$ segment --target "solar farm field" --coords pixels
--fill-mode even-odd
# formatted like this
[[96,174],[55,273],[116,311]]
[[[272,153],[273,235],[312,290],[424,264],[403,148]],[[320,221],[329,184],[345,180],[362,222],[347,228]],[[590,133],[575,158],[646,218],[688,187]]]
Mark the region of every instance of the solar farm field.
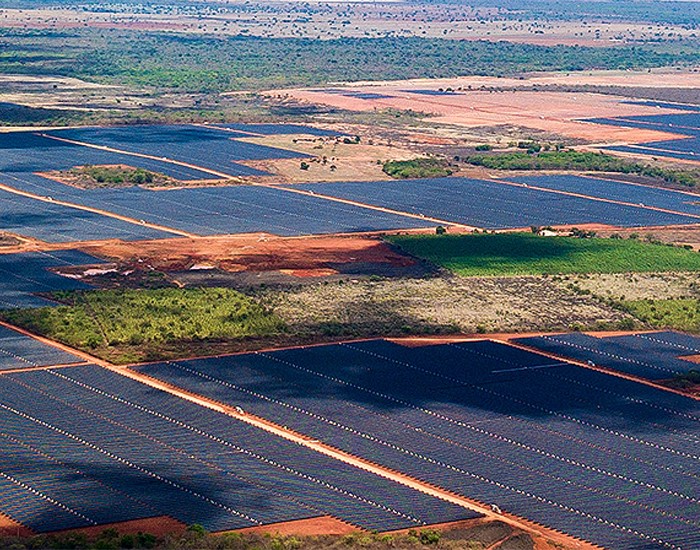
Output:
[[633,145],[623,145],[604,147],[610,150],[631,153],[635,153],[661,157],[700,161],[700,113],[690,111],[682,113],[659,115],[647,115],[613,118],[590,119],[589,122],[624,127],[660,130],[688,136],[687,138],[667,141],[649,141]]
[[101,264],[102,260],[78,251],[70,250],[51,252],[31,252],[16,254],[0,255],[0,309],[26,308],[52,306],[54,303],[33,294],[65,290],[87,290],[89,286],[75,279],[64,277],[49,270],[53,268],[72,266]]
[[590,361],[596,365],[651,380],[662,380],[685,374],[699,367],[697,363],[682,359],[682,356],[700,354],[700,338],[673,332],[660,332],[625,336],[600,338],[578,333],[516,339],[519,343],[538,350],[586,362]]
[[698,458],[687,447],[699,438],[700,405],[694,400],[494,342],[478,341],[420,347],[407,347],[379,340],[205,359],[162,363],[133,367],[139,372],[215,400],[234,405],[356,455],[483,503],[495,503],[503,510],[611,549],[668,548],[696,548],[700,541]]
[[52,131],[49,135],[71,140],[142,154],[161,157],[165,160],[174,160],[235,176],[252,175],[263,175],[264,173],[237,163],[240,160],[256,160],[280,158],[296,158],[304,155],[294,152],[235,140],[236,137],[246,137],[247,134],[207,127],[187,126],[131,126],[115,128],[86,128]]
[[700,195],[675,191],[599,178],[570,175],[550,175],[546,176],[525,176],[509,178],[513,181],[537,187],[541,187],[570,193],[583,194],[593,197],[635,204],[643,204],[651,207],[694,215],[700,220]]
[[64,201],[107,211],[123,216],[203,236],[221,234],[268,232],[284,236],[314,234],[374,231],[435,226],[435,224],[414,218],[341,203],[270,187],[240,185],[198,188],[186,188],[156,191],[135,187],[124,189],[78,189],[34,175],[22,175],[0,181],[27,192],[50,196]]
[[642,207],[616,204],[490,181],[464,178],[438,178],[432,179],[413,180],[409,182],[398,181],[330,183],[302,185],[296,186],[317,193],[414,214],[421,214],[449,222],[491,229],[498,229],[539,225],[567,225],[593,223],[630,227],[698,223],[695,218],[653,210]]
[[0,371],[16,369],[71,364],[83,362],[79,357],[57,349],[13,330],[0,326]]
[[75,166],[88,165],[112,165],[123,164],[158,172],[181,181],[216,179],[211,173],[161,160],[147,158],[107,151],[59,141],[34,132],[13,132],[9,133],[0,133],[0,172],[7,174],[29,175],[35,172],[70,169]]
[[173,396],[94,365],[6,374],[0,377],[0,512],[40,533],[144,518],[169,516],[187,524],[199,523],[210,531],[228,530],[329,515],[368,530],[386,531],[478,517],[477,513],[425,494],[311,450],[226,415]]
[[71,242],[110,239],[135,240],[167,238],[171,234],[92,212],[37,200],[2,190],[0,190],[0,230],[31,237],[48,242]]

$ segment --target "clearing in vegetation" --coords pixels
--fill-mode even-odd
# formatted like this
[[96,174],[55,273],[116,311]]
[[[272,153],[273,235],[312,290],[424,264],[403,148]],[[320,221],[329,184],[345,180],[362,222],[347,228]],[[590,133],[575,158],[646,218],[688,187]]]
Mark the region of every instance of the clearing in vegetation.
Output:
[[692,298],[684,299],[654,299],[621,301],[620,305],[622,309],[655,328],[680,330],[687,332],[700,333],[700,300]]
[[700,271],[700,254],[681,248],[664,245],[645,243],[635,240],[565,237],[543,237],[526,233],[504,233],[497,234],[396,236],[388,239],[406,252],[466,276],[521,275],[568,273],[614,273],[635,272]]
[[571,150],[561,151],[543,151],[494,153],[488,154],[481,153],[464,157],[460,159],[469,164],[497,170],[561,170],[607,172],[639,175],[661,180],[665,182],[692,188],[700,184],[700,171],[694,170],[677,170],[630,161],[604,153],[582,152]]
[[454,171],[446,160],[437,158],[421,158],[417,159],[400,161],[387,161],[383,166],[384,173],[396,179],[423,178],[445,177],[451,175]]
[[284,328],[280,319],[246,296],[233,290],[220,288],[193,289],[161,288],[148,290],[105,290],[78,292],[56,292],[51,296],[66,305],[55,307],[12,310],[1,313],[5,320],[47,337],[106,359],[122,363],[156,358],[173,349],[179,349],[181,355],[189,349],[188,343],[225,341],[274,335]]

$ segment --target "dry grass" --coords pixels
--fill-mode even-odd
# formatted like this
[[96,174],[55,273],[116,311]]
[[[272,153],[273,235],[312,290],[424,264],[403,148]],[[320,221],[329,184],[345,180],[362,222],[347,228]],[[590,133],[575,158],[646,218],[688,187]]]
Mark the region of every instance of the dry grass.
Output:
[[600,328],[616,327],[630,320],[629,316],[610,307],[590,295],[577,294],[559,283],[542,277],[466,278],[445,276],[423,279],[379,280],[359,280],[343,283],[327,283],[282,290],[262,290],[264,301],[284,320],[292,333],[350,337],[425,333],[474,332],[486,331],[503,332],[546,330],[567,330],[573,327]]
[[597,296],[617,300],[674,299],[700,296],[700,283],[697,273],[623,273],[615,274],[577,275],[569,276],[558,279],[565,288],[573,285]]

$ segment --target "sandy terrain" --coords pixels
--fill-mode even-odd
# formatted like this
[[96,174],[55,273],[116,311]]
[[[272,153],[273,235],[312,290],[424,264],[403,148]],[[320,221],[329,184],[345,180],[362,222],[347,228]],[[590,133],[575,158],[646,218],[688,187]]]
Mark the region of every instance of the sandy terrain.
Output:
[[693,297],[700,298],[699,278],[697,273],[624,273],[620,274],[572,275],[562,277],[561,283],[564,287],[573,284],[596,295],[607,298],[631,300],[650,299],[669,299]]
[[198,34],[213,33],[226,36],[301,37],[328,39],[343,37],[419,36],[469,40],[502,40],[543,45],[564,44],[591,46],[606,46],[662,40],[673,42],[693,36],[693,29],[678,25],[665,25],[607,20],[573,21],[510,19],[500,16],[498,10],[491,8],[475,8],[465,5],[415,5],[403,2],[382,2],[378,4],[367,2],[322,2],[310,5],[297,2],[277,3],[273,11],[263,3],[232,6],[233,2],[195,8],[161,7],[154,9],[143,8],[137,12],[124,6],[93,12],[76,7],[56,9],[0,9],[1,25],[8,28],[67,29],[84,27],[160,31],[173,31]]
[[342,139],[296,135],[287,135],[241,138],[242,141],[300,152],[309,156],[307,170],[300,170],[300,159],[276,159],[256,161],[244,161],[240,163],[271,173],[273,177],[248,178],[252,181],[279,183],[290,183],[334,181],[383,180],[390,179],[382,170],[383,162],[387,160],[400,160],[414,158],[416,153],[404,147],[393,145],[385,139],[380,139],[372,135],[371,129],[359,126],[345,127],[350,136],[359,135],[362,141],[358,144],[345,144]]
[[[160,537],[182,533],[187,529],[186,525],[168,516],[161,516],[150,518],[142,519],[110,524],[106,524],[78,529],[65,531],[63,532],[78,533],[82,533],[89,537],[96,536],[107,529],[115,529],[121,534],[127,534],[148,533]],[[54,533],[57,534],[63,533],[60,531]]]
[[590,296],[576,295],[554,281],[535,277],[484,278],[437,277],[431,278],[371,281],[356,279],[344,284],[313,284],[297,288],[260,291],[261,298],[298,334],[333,334],[349,337],[356,335],[401,335],[408,326],[413,332],[474,334],[479,331],[502,332],[537,330],[569,330],[575,326],[595,327],[600,324],[614,325],[628,317]]
[[[418,111],[429,114],[431,123],[469,128],[487,126],[508,125],[530,128],[596,143],[638,143],[644,141],[675,139],[683,136],[652,130],[631,129],[584,122],[579,119],[598,117],[613,117],[670,113],[675,111],[640,105],[628,104],[613,96],[593,93],[542,92],[524,91],[492,92],[475,89],[463,91],[457,94],[436,96],[412,93],[402,84],[384,84],[379,92],[390,97],[366,100],[312,89],[285,91],[297,100],[327,105],[337,108],[365,112],[389,108]],[[409,84],[415,88],[437,90],[441,85],[435,80],[431,83]],[[362,91],[377,91],[374,86],[365,86]],[[470,84],[462,84],[466,89]],[[474,83],[473,88],[480,87]]]

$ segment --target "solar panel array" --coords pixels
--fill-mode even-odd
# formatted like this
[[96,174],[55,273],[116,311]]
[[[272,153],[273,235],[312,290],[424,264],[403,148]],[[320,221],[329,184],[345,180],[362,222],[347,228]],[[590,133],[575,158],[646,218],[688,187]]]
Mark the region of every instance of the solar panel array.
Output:
[[[0,189],[0,230],[41,240],[54,243],[114,239],[121,239],[127,241],[149,239],[160,239],[174,236],[170,233],[154,229],[92,212],[52,203],[44,202]],[[0,175],[0,183],[10,183]]]
[[554,361],[540,355],[490,342],[408,348],[383,341],[373,341],[139,366],[140,372],[194,392],[234,405],[363,457],[461,494],[595,543],[617,550],[647,548],[697,548],[700,543],[700,480],[697,457],[693,450],[700,440],[700,405],[697,401],[594,371]]
[[286,159],[307,156],[296,152],[235,140],[236,137],[246,137],[245,133],[236,133],[212,127],[199,127],[186,125],[150,126],[142,126],[83,128],[55,131],[51,131],[50,135],[95,145],[105,146],[130,152],[155,156],[186,163],[234,176],[245,175],[264,175],[266,173],[235,162],[241,160]]
[[683,355],[700,354],[700,338],[693,337],[670,332],[600,338],[580,333],[575,333],[517,339],[517,342],[536,349],[585,362],[589,361],[597,365],[647,379],[654,380],[669,379],[699,368],[698,364],[678,358]]
[[207,235],[258,232],[269,232],[286,236],[312,234],[372,231],[435,226],[420,219],[388,213],[275,188],[245,185],[198,188],[187,188],[156,191],[135,187],[124,189],[98,189],[82,190],[57,183],[35,175],[24,175],[11,179],[11,185],[21,190],[89,207],[102,209],[123,216],[200,235]]
[[612,118],[603,118],[589,119],[588,122],[624,127],[661,131],[689,136],[688,138],[673,140],[647,142],[635,145],[625,146],[611,146],[604,149],[616,151],[690,160],[700,161],[700,113],[686,109],[691,112],[659,115],[649,115]]
[[639,185],[604,179],[571,175],[552,175],[550,176],[525,176],[509,178],[509,180],[534,186],[572,193],[582,194],[599,198],[636,204],[641,203],[647,206],[689,214],[700,217],[700,195],[697,195],[647,186]]
[[165,161],[112,152],[59,141],[34,132],[13,132],[0,134],[0,172],[26,174],[55,170],[64,170],[83,165],[126,165],[158,172],[182,181],[209,179],[218,179],[210,173]]
[[214,532],[306,518],[330,515],[366,529],[384,531],[477,517],[474,512],[427,495],[283,439],[218,412],[197,405],[96,366],[90,365],[7,374],[0,377],[0,511],[38,532],[44,532],[167,515],[188,524],[197,523]]
[[49,301],[33,294],[65,290],[87,290],[89,286],[78,280],[60,276],[49,269],[71,266],[90,265],[104,263],[99,259],[78,251],[68,250],[66,251],[40,252],[0,255],[0,309],[54,306],[54,302]]
[[318,193],[415,214],[421,214],[450,222],[492,229],[546,225],[602,223],[618,226],[646,226],[696,223],[697,219],[679,215],[660,212],[639,207],[615,204],[490,181],[465,178],[435,178],[409,181],[352,182],[314,184],[295,186]]
[[81,358],[48,345],[30,337],[0,325],[0,371],[22,368],[26,368],[73,364],[83,362]]

